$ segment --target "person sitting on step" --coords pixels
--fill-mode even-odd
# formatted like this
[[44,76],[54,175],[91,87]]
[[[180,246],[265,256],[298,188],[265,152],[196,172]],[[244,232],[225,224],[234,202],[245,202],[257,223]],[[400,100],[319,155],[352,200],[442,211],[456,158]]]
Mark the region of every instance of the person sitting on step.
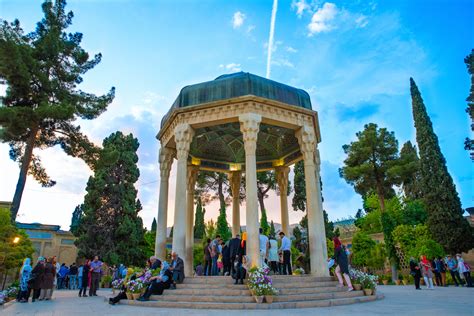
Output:
[[185,277],[184,270],[184,264],[183,260],[179,257],[177,253],[173,251],[171,254],[172,260],[170,268],[169,268],[172,273],[172,279],[173,281],[171,285],[171,289],[176,289],[176,283],[182,283]]
[[162,295],[165,289],[169,289],[173,281],[173,275],[170,269],[169,265],[165,260],[162,263],[160,274],[156,276],[150,278],[151,283],[150,284],[143,295],[137,301],[148,301],[151,295]]

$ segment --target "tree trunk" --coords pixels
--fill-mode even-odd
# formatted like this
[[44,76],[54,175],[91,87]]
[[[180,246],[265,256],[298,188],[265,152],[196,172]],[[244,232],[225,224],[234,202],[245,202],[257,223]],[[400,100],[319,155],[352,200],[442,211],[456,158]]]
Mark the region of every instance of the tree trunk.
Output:
[[221,174],[219,174],[218,177],[218,193],[220,204],[220,209],[225,209],[226,205],[225,204],[225,199],[223,191],[223,179]]
[[[381,208],[381,212],[384,213],[385,211],[385,202],[382,187],[381,189],[381,185],[378,185],[377,187],[377,191],[379,199],[380,206]],[[392,281],[395,282],[397,279],[398,281],[398,273],[396,265],[393,261],[392,263],[393,258],[389,258],[389,259],[391,262]],[[382,228],[384,227],[384,223],[382,221]],[[385,229],[384,231],[384,240],[385,238]]]
[[15,222],[19,209],[21,201],[22,196],[26,182],[29,166],[31,162],[32,158],[32,154],[34,147],[37,134],[39,129],[36,125],[31,131],[26,144],[25,152],[22,158],[22,160],[19,177],[16,188],[11,207],[11,219],[13,223]]
[[259,193],[258,194],[258,200],[261,212],[263,212],[264,209],[265,211],[264,200],[263,195]]

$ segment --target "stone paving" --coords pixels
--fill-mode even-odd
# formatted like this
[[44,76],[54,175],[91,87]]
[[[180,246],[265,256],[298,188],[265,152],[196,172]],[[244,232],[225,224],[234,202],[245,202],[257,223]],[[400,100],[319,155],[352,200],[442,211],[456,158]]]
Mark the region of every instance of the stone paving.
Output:
[[443,288],[437,288],[432,291],[427,290],[417,291],[411,286],[380,286],[377,290],[385,295],[385,299],[374,302],[324,308],[295,309],[263,311],[244,311],[240,310],[234,311],[178,309],[170,309],[139,307],[120,305],[111,306],[105,302],[104,298],[111,295],[111,291],[101,290],[98,297],[79,298],[76,291],[55,291],[53,300],[25,304],[15,303],[5,307],[0,307],[0,315],[4,316],[17,315],[39,316],[64,315],[68,316],[111,315],[131,315],[135,316],[150,315],[184,315],[188,316],[197,315],[223,315],[227,316],[238,315],[270,315],[274,316],[313,315],[402,315],[425,315],[434,316],[457,315],[474,315],[474,288],[457,288],[453,287]]

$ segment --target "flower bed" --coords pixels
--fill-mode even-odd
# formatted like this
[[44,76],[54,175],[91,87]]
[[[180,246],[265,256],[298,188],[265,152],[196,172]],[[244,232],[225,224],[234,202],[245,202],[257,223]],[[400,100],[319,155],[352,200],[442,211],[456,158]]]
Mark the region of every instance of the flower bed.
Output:
[[11,286],[9,287],[3,291],[0,291],[0,305],[2,305],[7,302],[13,300],[17,297],[19,291],[19,287],[17,286]]
[[349,270],[350,277],[353,284],[360,284],[365,293],[373,293],[375,290],[378,283],[378,276],[376,275],[371,275],[354,268],[351,267]]

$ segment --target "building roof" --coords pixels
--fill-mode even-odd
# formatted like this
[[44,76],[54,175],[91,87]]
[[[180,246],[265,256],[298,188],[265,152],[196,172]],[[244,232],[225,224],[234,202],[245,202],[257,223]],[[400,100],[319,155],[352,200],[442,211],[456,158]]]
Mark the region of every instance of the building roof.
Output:
[[351,218],[347,219],[345,219],[334,222],[334,226],[350,226],[354,224],[355,223],[355,219]]
[[37,223],[24,223],[16,222],[17,229],[18,228],[28,230],[43,230],[56,232],[62,234],[70,234],[70,232],[68,231],[64,231],[60,229],[60,225],[52,225]]
[[308,109],[312,109],[311,103],[309,95],[306,91],[299,89],[268,79],[250,73],[242,72],[237,73],[222,75],[211,81],[196,84],[187,86],[182,89],[179,94],[168,113],[162,119],[161,126],[163,126],[173,109],[196,105],[221,100],[229,99],[248,95],[252,95],[277,101],[290,105],[301,107]]

